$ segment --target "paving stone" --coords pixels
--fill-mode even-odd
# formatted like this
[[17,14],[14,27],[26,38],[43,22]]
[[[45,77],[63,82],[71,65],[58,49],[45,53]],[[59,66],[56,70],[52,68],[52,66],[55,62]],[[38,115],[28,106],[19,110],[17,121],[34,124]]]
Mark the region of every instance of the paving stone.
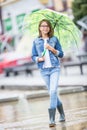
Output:
[[[42,114],[44,115],[40,115],[33,117],[29,118],[29,119],[17,122],[5,123],[1,125],[0,126],[1,128],[5,128],[3,129],[2,130],[6,129],[4,130],[46,130],[44,129],[48,130],[51,130],[48,125],[49,121],[48,120],[48,115],[46,115]],[[67,127],[67,130],[69,126],[70,127],[81,124],[82,123],[87,123],[87,107],[85,107],[83,108],[73,109],[69,111],[67,111],[65,112],[66,116],[66,122],[62,123],[58,122],[58,119],[56,115],[56,128],[57,128],[59,129],[62,125],[62,129],[63,127]],[[55,128],[54,130],[56,130]],[[72,130],[71,128],[70,130]]]

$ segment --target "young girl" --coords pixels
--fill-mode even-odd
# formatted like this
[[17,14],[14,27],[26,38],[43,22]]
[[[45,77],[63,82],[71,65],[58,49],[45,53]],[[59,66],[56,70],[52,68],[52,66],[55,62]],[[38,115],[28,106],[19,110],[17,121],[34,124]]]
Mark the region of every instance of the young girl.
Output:
[[58,57],[61,58],[63,57],[63,52],[60,44],[57,38],[57,37],[54,36],[54,31],[50,22],[49,20],[43,19],[44,20],[40,21],[38,29],[39,31],[39,37],[36,38],[33,43],[32,52],[32,57],[33,61],[37,63],[38,67],[40,70],[42,76],[46,84],[46,86],[48,90],[50,97],[50,105],[49,110],[48,108],[50,122],[49,125],[51,127],[55,126],[55,118],[56,108],[57,108],[60,114],[60,118],[59,120],[60,122],[65,121],[65,116],[62,103],[57,95],[58,95],[57,91],[59,78],[60,72],[60,63]]

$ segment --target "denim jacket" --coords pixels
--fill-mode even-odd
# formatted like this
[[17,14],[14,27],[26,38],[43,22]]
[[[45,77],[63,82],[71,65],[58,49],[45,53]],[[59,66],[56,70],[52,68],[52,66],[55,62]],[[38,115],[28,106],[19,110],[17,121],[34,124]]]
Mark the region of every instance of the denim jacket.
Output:
[[[57,54],[53,54],[52,51],[49,50],[50,62],[51,60],[52,67],[56,67],[60,65],[59,58],[62,58],[64,54],[63,53],[61,46],[57,38],[57,37],[54,36],[50,38],[47,40],[47,43],[58,51],[58,53]],[[39,69],[40,67],[40,69],[43,68],[44,61],[40,62],[37,61],[37,58],[42,56],[42,52],[44,51],[44,40],[40,37],[36,38],[33,42],[32,51],[32,60],[37,63]]]

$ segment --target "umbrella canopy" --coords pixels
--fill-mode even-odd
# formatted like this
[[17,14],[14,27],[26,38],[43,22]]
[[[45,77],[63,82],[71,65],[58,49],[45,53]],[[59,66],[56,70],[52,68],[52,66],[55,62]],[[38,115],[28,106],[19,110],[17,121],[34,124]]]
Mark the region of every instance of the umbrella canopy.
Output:
[[47,19],[51,22],[52,26],[54,29],[54,35],[57,36],[64,50],[70,49],[75,47],[79,48],[78,47],[81,42],[81,33],[80,31],[72,21],[69,17],[61,13],[59,13],[55,11],[48,9],[45,9],[37,11],[25,16],[24,20],[23,29],[24,32],[28,32],[33,36],[35,37],[38,36],[38,28],[39,22],[43,19]]

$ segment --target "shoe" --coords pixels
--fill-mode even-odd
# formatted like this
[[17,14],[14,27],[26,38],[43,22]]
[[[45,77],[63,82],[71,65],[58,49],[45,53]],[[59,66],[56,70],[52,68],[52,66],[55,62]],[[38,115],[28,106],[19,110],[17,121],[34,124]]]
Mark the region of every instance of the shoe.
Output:
[[54,127],[56,125],[55,122],[55,117],[56,109],[54,108],[52,109],[48,109],[49,113],[49,121],[50,119],[49,127]]
[[60,114],[59,122],[64,122],[65,120],[65,116],[63,108],[63,107],[62,103],[61,105],[57,106],[58,111]]

